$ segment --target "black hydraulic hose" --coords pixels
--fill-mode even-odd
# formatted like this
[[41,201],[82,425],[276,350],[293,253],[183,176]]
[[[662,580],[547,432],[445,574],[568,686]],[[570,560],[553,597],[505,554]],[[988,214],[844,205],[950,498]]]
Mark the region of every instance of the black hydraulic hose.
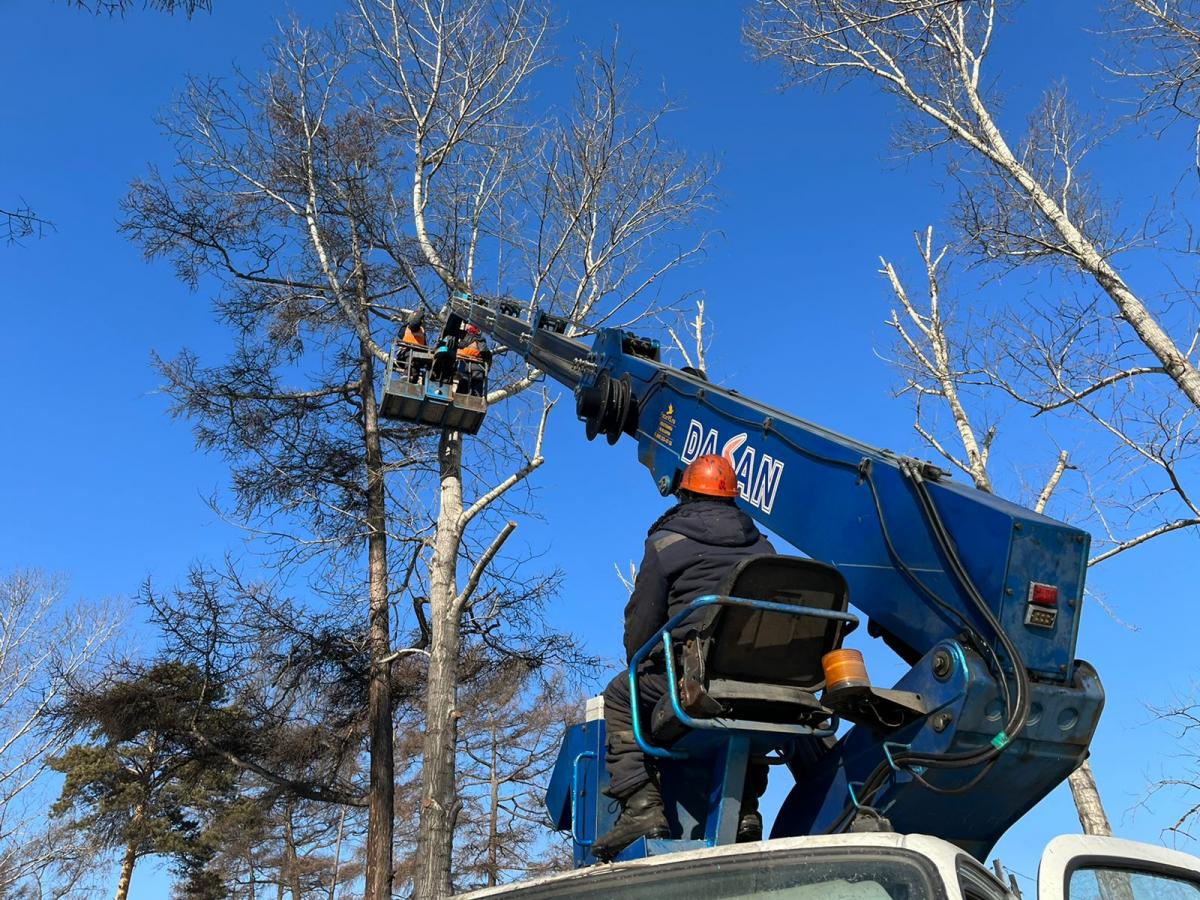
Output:
[[[858,790],[857,804],[848,805],[827,831],[833,834],[846,827],[858,807],[868,808],[875,795],[884,787],[893,770],[906,769],[914,779],[924,787],[938,793],[965,793],[977,785],[991,770],[1002,752],[1022,731],[1028,719],[1031,689],[1028,673],[1021,655],[977,588],[966,569],[925,484],[925,480],[915,465],[901,461],[901,471],[910,479],[920,507],[954,576],[977,611],[991,629],[1010,661],[1016,686],[1015,703],[1009,692],[1006,674],[996,652],[966,617],[948,604],[923,582],[899,555],[891,539],[881,501],[871,473],[870,460],[864,460],[860,473],[871,491],[887,549],[897,567],[930,600],[964,624],[971,643],[986,651],[984,655],[994,662],[998,685],[1005,702],[1006,725],[990,744],[978,749],[956,753],[922,753],[909,750],[893,753],[890,760],[879,763]],[[919,769],[962,769],[982,765],[979,772],[966,783],[952,787],[939,786],[930,782]]]
[[[903,754],[906,760],[918,764],[931,764],[925,760],[937,757],[939,768],[949,762],[970,765],[996,756],[1019,735],[1025,726],[1029,712],[1031,687],[1028,672],[1019,651],[980,593],[964,566],[919,471],[911,467],[907,471],[927,520],[957,580],[967,593],[972,603],[994,633],[1009,659],[1016,684],[1016,698],[1004,728],[987,747],[958,754],[945,754],[931,755],[907,752]],[[1002,669],[998,678],[1002,684],[1005,680]]]
[[873,468],[870,459],[864,459],[859,468],[860,476],[870,490],[880,526],[885,547],[896,568],[933,604],[958,622],[973,649],[988,661],[989,666],[995,673],[1004,698],[1006,714],[1012,706],[1000,661],[993,648],[984,638],[972,622],[959,610],[949,604],[921,579],[900,555],[892,539],[878,490],[873,478]]

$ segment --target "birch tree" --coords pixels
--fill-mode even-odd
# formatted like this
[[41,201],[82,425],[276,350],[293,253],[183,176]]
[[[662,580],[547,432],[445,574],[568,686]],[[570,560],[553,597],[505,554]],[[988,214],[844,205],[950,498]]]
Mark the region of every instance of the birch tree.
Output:
[[[55,875],[71,869],[72,844],[53,827],[44,827],[43,814],[49,788],[45,781],[50,761],[72,738],[52,727],[52,716],[73,679],[89,674],[117,631],[119,618],[115,610],[102,605],[70,604],[65,596],[65,581],[34,570],[16,570],[0,577],[0,706],[0,894],[10,894],[25,886],[53,883]],[[68,880],[78,879],[78,872],[68,875]]]
[[867,79],[898,100],[911,128],[908,134],[913,149],[948,148],[976,166],[961,212],[964,231],[984,256],[1013,267],[1038,262],[1060,265],[1084,278],[1110,302],[1123,324],[1156,362],[1155,372],[1128,373],[1124,378],[1156,373],[1168,377],[1192,406],[1200,406],[1200,372],[1189,354],[1188,339],[1181,340],[1165,329],[1146,292],[1127,282],[1113,258],[1129,237],[1113,229],[1083,171],[1083,163],[1096,141],[1059,89],[1051,89],[1032,117],[1029,132],[1019,142],[1005,135],[994,114],[999,95],[984,66],[1005,7],[999,0],[760,0],[754,4],[746,35],[759,55],[782,64],[789,85],[816,79]]
[[[613,54],[588,57],[579,65],[575,103],[551,129],[536,129],[521,123],[522,106],[534,76],[546,63],[547,11],[523,0],[500,6],[484,2],[359,0],[358,11],[384,107],[391,111],[388,128],[411,147],[411,220],[406,224],[435,282],[422,292],[425,303],[448,293],[477,291],[490,280],[520,279],[519,297],[528,308],[541,305],[566,318],[568,334],[580,334],[603,323],[636,321],[651,313],[651,288],[667,273],[699,252],[703,237],[690,246],[663,253],[657,243],[673,230],[688,225],[708,200],[709,174],[666,144],[656,127],[671,108],[667,104],[643,114],[631,109],[628,79]],[[542,405],[531,452],[520,467],[471,499],[464,490],[464,439],[448,431],[439,437],[437,517],[428,569],[430,633],[426,717],[414,897],[438,898],[450,895],[453,833],[462,802],[456,795],[458,661],[463,619],[470,613],[477,580],[513,529],[502,525],[461,584],[458,573],[465,535],[542,463],[542,438],[550,406]],[[487,397],[493,416],[504,415],[497,405],[514,402],[538,374],[519,367]]]
[[[991,388],[1031,414],[1052,416],[1058,428],[1085,429],[1105,470],[1087,471],[1081,515],[1101,534],[1093,565],[1168,533],[1200,526],[1194,496],[1195,421],[1200,401],[1195,293],[1137,281],[1133,261],[1136,253],[1172,254],[1189,243],[1152,216],[1129,227],[1102,198],[1104,188],[1087,168],[1090,154],[1115,128],[1080,115],[1063,85],[1048,89],[1020,135],[1009,134],[996,117],[1001,92],[986,64],[1007,5],[996,0],[821,0],[756,0],[746,29],[747,38],[761,57],[781,64],[788,86],[816,80],[837,84],[862,80],[897,100],[901,141],[908,151],[936,153],[944,158],[959,192],[950,214],[955,237],[972,263],[993,275],[1017,269],[1064,275],[1068,286],[1053,302],[1012,303],[988,319],[979,311],[974,339],[951,335],[938,279],[944,251],[935,250],[929,232],[919,241],[929,305],[914,305],[891,264],[883,265],[898,304],[889,324],[897,331],[906,393],[913,398],[919,437],[982,489],[992,489],[988,463],[996,431],[970,418],[964,393]],[[1146,117],[1177,99],[1192,116],[1195,107],[1172,81],[1173,64],[1195,50],[1186,35],[1186,5],[1132,0],[1112,4],[1128,20],[1115,36],[1116,69],[1138,80]],[[1110,833],[1089,767],[1072,775],[1071,786],[1085,831]],[[1062,451],[1042,463],[1050,477],[1029,501],[1043,508],[1072,463]],[[929,424],[934,406],[950,419],[944,434]]]

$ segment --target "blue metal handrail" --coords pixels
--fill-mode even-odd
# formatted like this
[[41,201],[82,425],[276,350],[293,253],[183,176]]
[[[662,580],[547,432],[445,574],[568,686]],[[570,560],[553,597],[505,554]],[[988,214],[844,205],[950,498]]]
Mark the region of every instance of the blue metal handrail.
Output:
[[582,751],[575,756],[572,766],[572,791],[570,801],[571,825],[571,835],[574,842],[580,846],[587,847],[591,846],[594,842],[593,840],[586,840],[580,837],[577,827],[578,819],[578,808],[580,800],[579,783],[579,764],[584,758],[596,759],[596,753],[591,751]]
[[[671,631],[693,612],[707,606],[737,606],[789,615],[803,616],[847,622],[855,627],[859,622],[858,616],[847,612],[792,605],[761,600],[712,594],[701,596],[673,616],[644,644],[630,658],[628,672],[630,690],[633,736],[643,753],[658,758],[681,759],[688,758],[686,753],[652,745],[642,734],[637,687],[637,666],[648,657],[661,639],[664,649],[668,692],[675,715],[683,725],[691,729],[761,730],[760,724],[746,720],[714,719],[697,719],[690,716],[683,710],[676,683]],[[834,729],[815,729],[808,726],[778,724],[772,723],[770,730],[778,733],[825,736],[832,733]]]

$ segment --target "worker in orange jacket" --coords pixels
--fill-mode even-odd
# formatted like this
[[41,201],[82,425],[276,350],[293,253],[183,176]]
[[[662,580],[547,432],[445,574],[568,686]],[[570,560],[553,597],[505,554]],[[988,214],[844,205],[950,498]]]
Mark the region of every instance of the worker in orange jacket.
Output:
[[[424,348],[428,345],[424,324],[424,311],[418,311],[407,320],[401,338],[401,343],[409,363],[408,379],[414,383],[418,383],[422,380],[424,370],[428,365],[428,359],[422,355],[414,355],[411,348]],[[401,362],[398,351],[397,362]]]
[[427,338],[424,327],[424,316],[423,312],[417,312],[406,322],[403,334],[401,339],[402,343],[412,346],[427,347]]
[[491,352],[486,346],[481,330],[476,325],[468,324],[465,329],[465,336],[457,351],[459,362],[459,390],[478,396],[483,394],[486,381],[486,375],[491,359]]

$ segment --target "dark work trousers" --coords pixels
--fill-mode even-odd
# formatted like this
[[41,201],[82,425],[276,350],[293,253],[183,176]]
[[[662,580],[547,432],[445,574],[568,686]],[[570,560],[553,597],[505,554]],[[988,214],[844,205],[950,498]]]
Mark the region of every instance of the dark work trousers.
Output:
[[[646,759],[634,738],[628,670],[624,669],[604,689],[604,714],[607,738],[607,754],[606,759],[610,782],[607,794],[622,801],[651,779]],[[643,737],[650,741],[650,718],[654,705],[667,691],[666,674],[660,664],[652,665],[638,675],[639,719]]]
[[[610,781],[607,793],[618,800],[624,800],[652,778],[649,762],[634,739],[628,670],[622,670],[604,690],[604,711],[607,739],[607,753],[606,760]],[[667,691],[666,673],[660,666],[652,664],[638,675],[639,718],[643,737],[650,741],[651,714],[656,703]],[[751,763],[747,768],[742,810],[757,809],[757,800],[767,788],[768,765]]]

